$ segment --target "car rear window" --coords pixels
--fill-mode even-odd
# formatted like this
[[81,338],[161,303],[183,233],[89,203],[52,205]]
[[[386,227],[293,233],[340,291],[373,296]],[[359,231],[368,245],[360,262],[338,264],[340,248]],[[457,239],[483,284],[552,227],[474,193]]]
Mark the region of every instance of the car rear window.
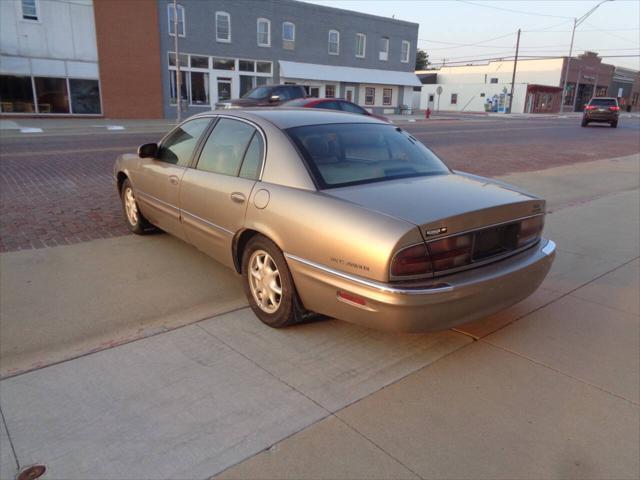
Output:
[[591,100],[590,105],[601,107],[599,106],[605,107],[616,106],[617,104],[616,99],[611,99],[597,98]]
[[411,135],[392,125],[372,124],[342,124],[317,125],[289,128],[287,132],[303,155],[320,188],[330,188],[402,178],[446,174],[451,172],[437,156]]

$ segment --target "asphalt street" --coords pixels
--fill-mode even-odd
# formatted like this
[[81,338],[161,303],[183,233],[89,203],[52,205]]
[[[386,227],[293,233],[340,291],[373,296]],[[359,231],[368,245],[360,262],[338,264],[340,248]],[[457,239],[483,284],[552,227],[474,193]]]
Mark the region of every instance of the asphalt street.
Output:
[[[16,131],[3,131],[0,141],[0,251],[12,251],[71,244],[129,234],[121,219],[119,200],[112,185],[112,164],[118,154],[135,151],[138,145],[160,139],[166,127],[161,124],[144,129],[107,131],[92,129],[65,130],[39,133],[20,133]],[[581,129],[577,118],[534,118],[508,119],[470,116],[456,119],[433,119],[399,124],[434,150],[451,168],[488,176],[536,170],[574,163],[628,155],[640,151],[640,118],[622,118],[617,129],[596,125]]]

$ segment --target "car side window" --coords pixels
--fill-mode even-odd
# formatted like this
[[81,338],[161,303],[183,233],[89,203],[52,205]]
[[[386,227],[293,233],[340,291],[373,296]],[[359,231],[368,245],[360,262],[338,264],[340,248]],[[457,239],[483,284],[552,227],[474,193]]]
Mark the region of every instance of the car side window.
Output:
[[218,122],[210,135],[206,141],[200,154],[196,168],[199,170],[228,175],[237,176],[239,172],[247,147],[255,132],[255,128],[244,122],[226,118],[222,118]]
[[340,102],[340,104],[343,110],[348,112],[367,115],[369,113],[368,112],[362,108],[357,105],[347,102]]
[[328,102],[321,102],[313,106],[313,108],[325,109],[334,110],[341,110],[339,102],[335,101],[330,101]]
[[193,152],[201,136],[211,122],[211,118],[200,118],[185,122],[174,130],[159,146],[158,152],[155,159],[168,163],[175,164],[181,166],[189,166]]
[[280,97],[280,101],[285,101],[290,100],[298,97],[294,97],[293,98],[291,89],[287,87],[278,87],[273,90],[272,95],[275,95]]
[[289,87],[290,93],[290,98],[292,99],[301,98],[305,96],[305,93],[303,89],[297,86],[295,87]]
[[251,141],[246,151],[239,174],[240,177],[248,179],[255,180],[259,178],[262,165],[263,153],[263,141],[261,135],[257,132],[255,132]]

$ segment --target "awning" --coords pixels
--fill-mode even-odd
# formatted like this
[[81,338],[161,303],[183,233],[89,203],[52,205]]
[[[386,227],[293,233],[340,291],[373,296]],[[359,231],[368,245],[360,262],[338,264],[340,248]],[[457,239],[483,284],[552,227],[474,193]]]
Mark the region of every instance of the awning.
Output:
[[391,85],[412,86],[422,86],[422,84],[414,72],[407,72],[362,68],[335,66],[285,61],[279,61],[280,69],[280,76],[286,78],[356,83],[365,83]]

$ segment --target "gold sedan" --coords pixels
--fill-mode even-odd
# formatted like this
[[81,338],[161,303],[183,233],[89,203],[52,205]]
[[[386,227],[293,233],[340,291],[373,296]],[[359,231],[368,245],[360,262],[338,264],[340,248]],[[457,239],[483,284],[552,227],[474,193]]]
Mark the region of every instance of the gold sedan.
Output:
[[500,182],[451,170],[426,147],[402,129],[370,117],[311,109],[261,109],[240,111],[215,111],[193,117],[172,130],[158,143],[141,145],[137,154],[120,155],[115,164],[114,177],[123,206],[125,221],[134,233],[143,234],[157,228],[183,239],[243,276],[246,294],[252,310],[266,325],[281,327],[301,322],[310,311],[384,330],[416,332],[448,328],[486,316],[520,301],[535,291],[547,274],[555,256],[555,243],[542,237],[546,204],[542,199]]

